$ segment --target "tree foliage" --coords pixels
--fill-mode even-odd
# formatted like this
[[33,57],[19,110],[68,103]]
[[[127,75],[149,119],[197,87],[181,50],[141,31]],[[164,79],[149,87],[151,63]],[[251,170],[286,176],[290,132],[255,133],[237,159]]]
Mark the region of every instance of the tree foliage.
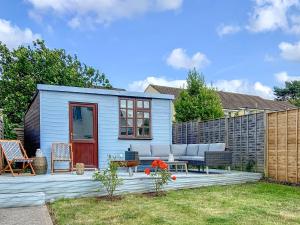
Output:
[[296,105],[296,106],[300,107],[300,81],[294,80],[296,81],[291,81],[285,82],[285,87],[281,88],[277,87],[274,87],[274,93],[276,97],[276,100],[281,101],[288,101],[292,104]]
[[74,56],[66,53],[64,49],[49,49],[42,40],[37,40],[30,46],[19,46],[18,48],[11,50],[7,48],[4,44],[0,42],[0,106],[6,116],[6,128],[5,133],[7,138],[11,137],[11,129],[17,124],[21,124],[28,106],[36,90],[37,84],[47,84],[71,86],[84,87],[97,87],[101,86],[109,88],[111,87],[109,81],[104,74],[93,68],[79,61],[76,55]]
[[175,117],[177,122],[183,122],[197,119],[200,120],[204,120],[218,118],[223,116],[222,104],[220,98],[214,89],[206,86],[203,75],[199,74],[194,68],[193,70],[189,71],[187,81],[187,89],[182,91],[179,96],[175,102],[175,113],[176,111]]

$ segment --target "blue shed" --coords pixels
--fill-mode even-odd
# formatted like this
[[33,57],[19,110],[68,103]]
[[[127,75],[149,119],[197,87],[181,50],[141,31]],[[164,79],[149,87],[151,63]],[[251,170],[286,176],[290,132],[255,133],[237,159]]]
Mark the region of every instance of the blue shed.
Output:
[[144,142],[167,144],[171,144],[172,140],[172,105],[173,96],[169,95],[122,91],[116,90],[70,87],[66,86],[44,85],[37,85],[37,92],[25,116],[25,146],[30,155],[34,155],[36,151],[39,147],[47,158],[48,164],[50,166],[51,148],[52,143],[59,142],[72,143],[74,158],[74,165],[78,162],[85,164],[87,168],[106,168],[109,155],[121,156],[127,150],[131,143]]

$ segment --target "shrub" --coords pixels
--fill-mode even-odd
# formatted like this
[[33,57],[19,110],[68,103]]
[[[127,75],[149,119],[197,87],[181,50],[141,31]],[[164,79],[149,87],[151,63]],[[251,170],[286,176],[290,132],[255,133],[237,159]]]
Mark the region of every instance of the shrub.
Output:
[[145,174],[152,176],[154,181],[154,186],[156,194],[157,195],[159,195],[160,194],[163,187],[165,185],[170,181],[173,180],[175,181],[176,180],[176,176],[172,176],[170,172],[168,170],[168,166],[164,161],[160,160],[154,160],[151,165],[151,167],[155,170],[152,173],[150,168],[146,168],[144,172],[145,172]]
[[108,168],[102,171],[96,171],[93,175],[93,179],[97,181],[100,181],[105,188],[108,194],[109,199],[112,200],[114,196],[114,193],[117,187],[123,184],[123,179],[118,176],[117,172],[119,164],[115,162],[111,161],[110,160],[109,166]]

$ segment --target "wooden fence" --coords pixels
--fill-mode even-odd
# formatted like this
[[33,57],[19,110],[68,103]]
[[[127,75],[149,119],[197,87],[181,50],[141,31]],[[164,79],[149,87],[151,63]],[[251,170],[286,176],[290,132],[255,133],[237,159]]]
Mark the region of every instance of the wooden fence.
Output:
[[228,118],[224,118],[201,122],[195,121],[183,123],[173,123],[173,144],[213,143],[224,142],[229,150],[233,152],[233,167],[238,169],[251,171],[264,172],[265,164],[265,113],[259,113],[253,114]]
[[278,181],[286,182],[299,183],[300,181],[300,138],[300,115],[299,108],[295,110],[291,110],[280,112],[276,112],[267,114],[267,124],[268,128],[267,133],[267,176]]

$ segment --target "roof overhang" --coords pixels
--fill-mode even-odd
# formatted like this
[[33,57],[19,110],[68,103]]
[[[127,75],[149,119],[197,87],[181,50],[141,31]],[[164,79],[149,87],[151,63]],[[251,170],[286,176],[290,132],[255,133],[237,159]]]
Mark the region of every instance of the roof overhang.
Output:
[[161,94],[150,93],[138,92],[120,91],[116,90],[104,89],[84,88],[78,87],[64,86],[52,85],[38,84],[37,87],[38,91],[43,91],[64,92],[72,93],[85,94],[104,95],[113,96],[134,97],[145,98],[158,99],[173,100],[174,96],[173,95]]

